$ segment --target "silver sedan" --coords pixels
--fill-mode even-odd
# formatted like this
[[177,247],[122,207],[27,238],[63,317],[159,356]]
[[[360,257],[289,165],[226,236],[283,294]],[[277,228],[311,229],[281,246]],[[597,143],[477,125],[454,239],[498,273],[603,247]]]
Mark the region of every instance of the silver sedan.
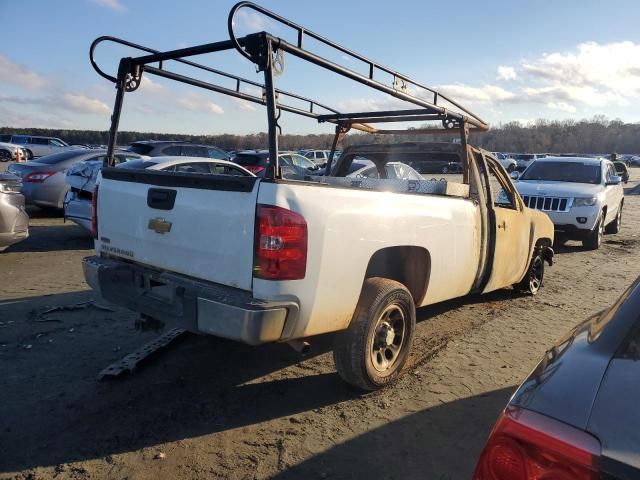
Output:
[[24,200],[24,196],[20,194],[20,179],[14,175],[6,173],[0,173],[0,253],[11,245],[27,238],[29,218],[25,210]]
[[[74,164],[88,160],[103,160],[106,154],[106,150],[71,150],[42,157],[36,160],[23,163],[10,165],[7,170],[11,173],[20,177],[23,184],[21,191],[25,198],[27,204],[31,204],[42,208],[63,209],[65,196],[70,187],[65,184],[65,171]],[[120,162],[132,159],[140,159],[139,155],[127,152],[120,152],[116,154]]]

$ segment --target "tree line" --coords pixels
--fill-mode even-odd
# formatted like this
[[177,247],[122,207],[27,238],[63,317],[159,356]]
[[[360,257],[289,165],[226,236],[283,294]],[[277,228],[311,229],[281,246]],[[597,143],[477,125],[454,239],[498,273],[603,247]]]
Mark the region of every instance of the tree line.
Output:
[[[525,125],[515,122],[501,124],[484,133],[471,133],[470,143],[491,151],[534,153],[640,153],[640,123],[625,123],[620,120],[609,120],[601,115],[591,119],[552,121],[541,119]],[[211,135],[193,135],[122,131],[118,135],[118,144],[124,145],[141,140],[175,140],[214,145],[227,150],[256,149],[268,149],[268,138],[266,133],[256,133],[244,135],[227,134]],[[0,127],[0,133],[15,133],[58,137],[71,144],[105,145],[108,140],[108,131],[28,128]],[[359,133],[350,133],[345,135],[339,145],[340,149],[352,144],[377,142],[384,143],[410,141],[451,141],[457,135],[426,135],[402,134],[373,136]],[[284,134],[279,137],[280,150],[319,149],[330,149],[333,139],[333,134],[316,134],[298,135]]]

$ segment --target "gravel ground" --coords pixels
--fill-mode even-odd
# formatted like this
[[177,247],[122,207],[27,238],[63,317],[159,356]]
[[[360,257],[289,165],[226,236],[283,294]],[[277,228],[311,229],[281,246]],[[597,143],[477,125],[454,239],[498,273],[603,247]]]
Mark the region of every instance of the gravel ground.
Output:
[[[80,258],[92,253],[92,242],[80,228],[33,209],[30,238],[0,254],[0,387],[2,402],[0,420],[0,478],[82,479],[87,478],[149,479],[164,478],[394,478],[468,479],[491,426],[516,385],[533,367],[547,347],[579,321],[609,305],[640,273],[640,195],[626,197],[622,233],[606,237],[602,250],[587,252],[571,241],[557,253],[555,266],[547,270],[544,288],[537,297],[519,296],[508,290],[457,300],[419,310],[415,350],[406,373],[395,387],[363,396],[340,381],[330,360],[331,336],[313,339],[311,354],[303,358],[285,345],[250,347],[218,339],[188,335],[143,365],[134,375],[99,383],[95,377],[100,370],[158,334],[135,330],[135,314],[95,302],[82,277]],[[640,181],[640,169],[633,169],[628,191]],[[44,313],[56,305],[69,308]]]

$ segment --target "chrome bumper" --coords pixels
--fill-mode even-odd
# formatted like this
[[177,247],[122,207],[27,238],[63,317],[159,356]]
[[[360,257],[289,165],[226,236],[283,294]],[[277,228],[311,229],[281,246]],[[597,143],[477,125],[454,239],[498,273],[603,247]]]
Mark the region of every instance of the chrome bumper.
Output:
[[173,324],[194,332],[213,335],[254,345],[286,339],[284,332],[291,332],[298,316],[299,308],[297,301],[269,302],[253,298],[249,292],[213,283],[198,281],[182,275],[157,271],[153,269],[115,259],[92,256],[83,258],[83,269],[86,282],[106,300],[130,309]]

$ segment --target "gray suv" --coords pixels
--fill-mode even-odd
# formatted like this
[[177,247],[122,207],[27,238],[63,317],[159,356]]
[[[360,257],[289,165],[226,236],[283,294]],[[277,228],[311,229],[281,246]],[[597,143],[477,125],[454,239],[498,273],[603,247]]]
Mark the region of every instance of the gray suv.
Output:
[[229,155],[223,150],[214,146],[175,141],[138,141],[130,144],[127,150],[140,155],[155,157],[156,156],[181,156],[210,158],[222,160],[230,160]]
[[27,160],[55,153],[59,153],[70,149],[79,148],[71,146],[59,138],[42,136],[24,135],[18,135],[4,134],[0,136],[0,142],[15,144],[22,146],[26,154]]

